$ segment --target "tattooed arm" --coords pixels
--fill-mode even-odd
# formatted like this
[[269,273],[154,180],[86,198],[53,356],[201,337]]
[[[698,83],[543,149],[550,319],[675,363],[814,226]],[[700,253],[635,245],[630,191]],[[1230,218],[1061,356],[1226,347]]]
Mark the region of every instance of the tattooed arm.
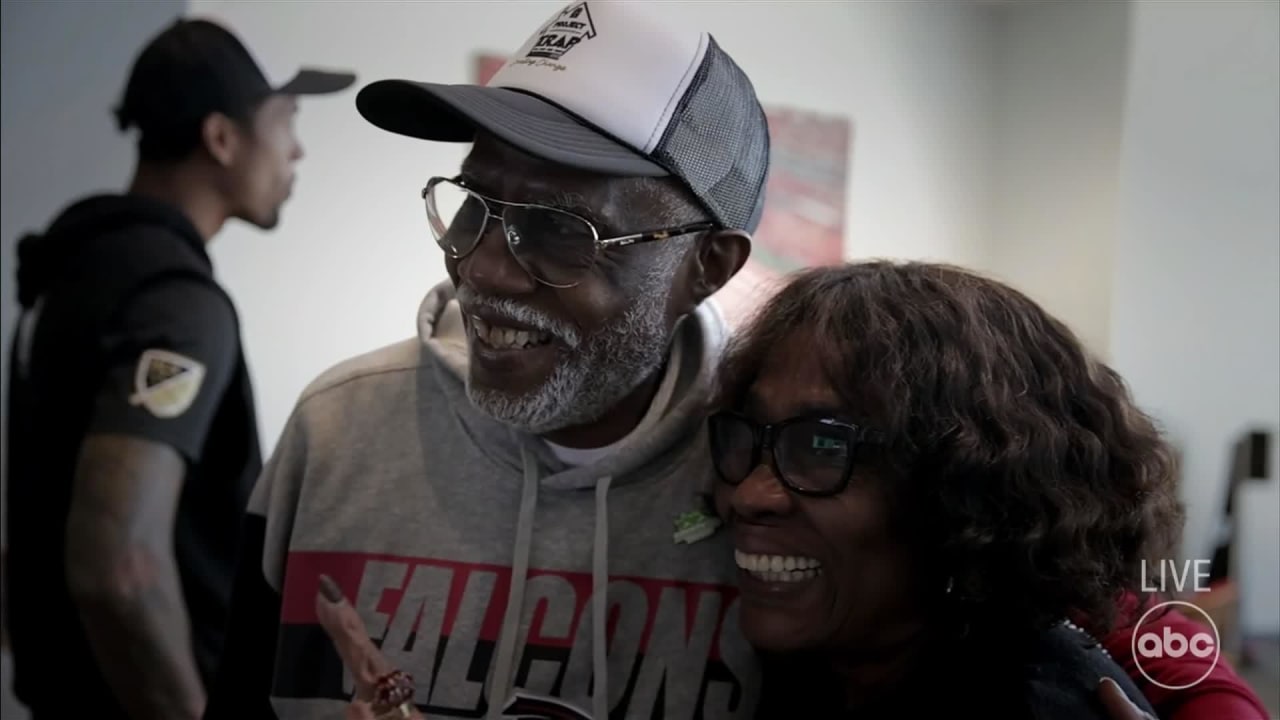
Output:
[[199,718],[205,708],[205,695],[194,658],[189,621],[174,552],[173,529],[186,469],[185,460],[169,445],[122,435],[90,434],[84,442],[78,462],[67,529],[66,572],[70,589],[104,676],[134,720]]

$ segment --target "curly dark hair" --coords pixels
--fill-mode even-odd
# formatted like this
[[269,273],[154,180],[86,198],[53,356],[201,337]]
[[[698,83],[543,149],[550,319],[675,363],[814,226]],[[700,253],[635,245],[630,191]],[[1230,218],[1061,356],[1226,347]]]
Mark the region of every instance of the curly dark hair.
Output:
[[1174,456],[1152,420],[1135,406],[1120,376],[1090,355],[1069,329],[1019,291],[970,271],[948,265],[877,261],[808,270],[795,275],[731,343],[720,370],[716,407],[738,407],[772,349],[789,342],[809,342],[830,384],[855,421],[886,432],[890,447],[869,461],[888,474],[887,493],[895,525],[942,584],[953,582],[953,597],[963,599],[965,621],[1030,632],[1070,615],[1087,618],[1095,633],[1112,629],[1121,592],[1139,593],[1140,561],[1168,557],[1181,533],[1184,512],[1176,497]]

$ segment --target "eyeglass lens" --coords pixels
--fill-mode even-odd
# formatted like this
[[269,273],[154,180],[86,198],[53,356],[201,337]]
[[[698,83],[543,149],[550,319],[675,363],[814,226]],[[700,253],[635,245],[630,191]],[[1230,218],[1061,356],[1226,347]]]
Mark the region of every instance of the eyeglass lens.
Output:
[[[795,420],[781,424],[774,434],[772,456],[776,471],[784,483],[803,491],[822,493],[836,491],[843,482],[852,459],[855,441],[851,428],[823,423],[817,420]],[[764,459],[760,440],[761,430],[744,418],[731,415],[717,415],[711,425],[711,444],[717,468],[723,479],[732,484],[741,483]]]
[[569,213],[549,207],[487,203],[481,196],[452,183],[443,180],[432,185],[426,197],[428,215],[433,235],[442,249],[453,257],[462,257],[473,250],[486,230],[491,211],[501,219],[506,243],[519,263],[537,279],[552,285],[563,286],[577,282],[596,261],[596,233],[585,221]]

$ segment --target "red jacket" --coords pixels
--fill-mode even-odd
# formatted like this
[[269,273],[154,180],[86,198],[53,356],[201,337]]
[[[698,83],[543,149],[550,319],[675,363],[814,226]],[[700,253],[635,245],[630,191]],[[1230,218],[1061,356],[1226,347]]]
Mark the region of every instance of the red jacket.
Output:
[[[1270,717],[1260,699],[1230,666],[1225,658],[1220,658],[1204,680],[1184,690],[1169,690],[1153,683],[1138,668],[1132,648],[1133,628],[1141,617],[1136,611],[1139,601],[1130,595],[1121,602],[1121,617],[1129,620],[1102,639],[1103,646],[1140,688],[1162,720],[1266,720]],[[1162,684],[1178,686],[1192,682],[1203,675],[1214,658],[1201,659],[1189,652],[1178,658],[1143,659],[1142,669]],[[1162,633],[1165,626],[1189,638],[1206,627],[1174,609],[1153,613],[1144,621],[1143,629]]]

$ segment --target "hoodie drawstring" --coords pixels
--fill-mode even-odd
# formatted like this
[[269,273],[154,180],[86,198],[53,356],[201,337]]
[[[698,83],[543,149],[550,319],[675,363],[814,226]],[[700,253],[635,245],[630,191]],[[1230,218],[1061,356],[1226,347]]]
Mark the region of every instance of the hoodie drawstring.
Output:
[[[525,446],[520,444],[524,478],[517,525],[516,542],[510,583],[493,674],[489,689],[487,718],[499,719],[513,686],[516,645],[519,633],[537,503],[538,475],[536,464]],[[592,708],[594,718],[607,719],[609,714],[607,646],[608,522],[607,498],[612,478],[605,475],[595,485],[595,523],[592,562],[592,658],[593,677]]]
[[606,475],[597,481],[595,491],[595,525],[592,564],[592,615],[593,699],[593,717],[599,720],[607,720],[609,713],[607,650],[606,630],[608,605],[607,598],[608,572],[608,512],[607,497],[612,478]]
[[537,466],[522,443],[521,452],[524,478],[518,520],[514,555],[506,608],[504,615],[494,673],[492,677],[488,701],[488,718],[500,718],[506,701],[510,696],[514,675],[515,648],[521,620],[524,593],[532,542],[532,532],[536,513],[538,482]]

